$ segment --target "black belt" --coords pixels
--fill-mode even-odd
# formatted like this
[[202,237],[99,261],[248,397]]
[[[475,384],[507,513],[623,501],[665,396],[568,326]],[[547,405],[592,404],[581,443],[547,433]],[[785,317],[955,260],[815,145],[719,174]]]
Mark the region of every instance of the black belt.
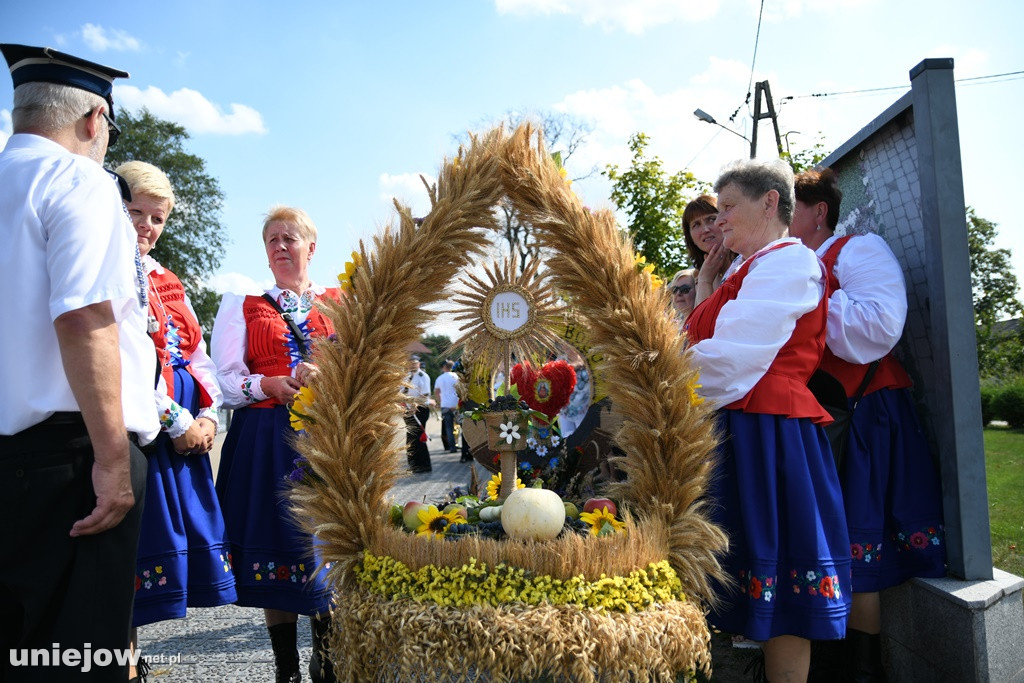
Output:
[[[13,435],[0,435],[0,444],[13,445],[19,443],[24,443],[37,437],[55,427],[80,427],[84,432],[86,428],[81,412],[57,411],[46,419]],[[140,447],[138,434],[129,431],[126,436],[134,444]]]

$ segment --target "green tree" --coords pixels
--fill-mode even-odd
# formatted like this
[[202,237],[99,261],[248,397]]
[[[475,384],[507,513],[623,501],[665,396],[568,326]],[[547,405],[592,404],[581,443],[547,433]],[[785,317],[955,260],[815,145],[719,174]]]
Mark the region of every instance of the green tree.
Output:
[[166,173],[174,190],[176,201],[163,233],[151,253],[153,257],[179,277],[188,292],[199,321],[208,336],[212,328],[220,297],[216,292],[205,287],[204,282],[219,266],[225,248],[224,231],[220,218],[223,194],[216,179],[208,174],[203,159],[186,151],[184,145],[190,136],[183,126],[157,118],[144,108],[136,116],[121,107],[117,119],[124,132],[117,145],[108,151],[105,165],[112,170],[126,161],[137,160],[153,164]]
[[999,323],[1008,319],[1020,317],[1024,310],[1017,296],[1019,285],[1012,268],[1010,249],[995,248],[996,224],[977,215],[972,207],[968,207],[966,215],[971,272],[972,298],[974,304],[980,376],[1019,375],[1024,369],[1024,329],[1019,325],[1014,327]]
[[[445,359],[442,355],[445,350],[451,345],[451,340],[447,335],[439,334],[429,334],[423,336],[419,341],[431,350],[429,355],[421,355],[421,366],[433,381],[440,373],[440,367]],[[450,359],[454,360],[454,356]]]
[[698,180],[689,171],[679,171],[673,174],[668,173],[659,157],[648,158],[645,153],[650,138],[641,131],[630,137],[629,147],[633,154],[631,166],[622,172],[617,165],[608,165],[603,173],[612,183],[611,198],[618,208],[626,212],[629,220],[627,228],[639,253],[656,266],[657,274],[669,278],[675,271],[689,264],[681,222],[683,211],[691,198],[709,189],[707,183]]
[[786,141],[786,150],[779,156],[790,165],[794,173],[797,174],[814,167],[828,156],[825,150],[824,145],[820,137],[815,142],[810,148],[804,148],[792,151],[789,145],[789,136],[792,132],[783,136]]

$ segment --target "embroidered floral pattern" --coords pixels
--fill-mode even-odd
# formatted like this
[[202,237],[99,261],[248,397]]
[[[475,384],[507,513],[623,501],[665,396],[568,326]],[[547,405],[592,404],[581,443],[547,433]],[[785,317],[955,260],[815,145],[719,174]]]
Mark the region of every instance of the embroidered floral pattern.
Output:
[[838,576],[834,574],[827,574],[816,569],[799,572],[794,569],[789,573],[794,594],[806,593],[811,596],[822,597],[828,599],[841,599],[842,595]]
[[770,603],[775,597],[776,591],[776,577],[763,574],[755,574],[742,569],[739,573],[739,583],[741,591],[746,594],[753,600],[763,600]]
[[254,562],[252,566],[252,579],[258,582],[267,581],[287,581],[298,584],[304,584],[311,579],[303,563],[290,565],[277,563],[269,561],[264,563]]
[[168,580],[162,565],[157,565],[151,569],[145,569],[140,572],[137,570],[135,586],[136,591],[143,590],[150,590],[157,586],[165,586]]
[[317,294],[311,289],[307,289],[300,297],[290,290],[283,290],[280,296],[280,303],[281,307],[284,312],[293,313],[300,312],[304,314],[312,310]]
[[932,546],[939,546],[943,543],[944,529],[942,526],[935,527],[931,526],[912,531],[906,530],[898,532],[892,536],[892,540],[896,543],[897,552],[913,550],[925,550]]
[[249,403],[254,403],[260,400],[253,392],[253,385],[255,381],[253,377],[247,377],[242,380],[241,388],[242,394]]
[[167,432],[176,422],[182,413],[182,407],[176,403],[172,402],[163,412],[160,416],[160,420],[161,430]]
[[882,543],[851,543],[851,556],[853,560],[866,563],[877,562],[881,561]]

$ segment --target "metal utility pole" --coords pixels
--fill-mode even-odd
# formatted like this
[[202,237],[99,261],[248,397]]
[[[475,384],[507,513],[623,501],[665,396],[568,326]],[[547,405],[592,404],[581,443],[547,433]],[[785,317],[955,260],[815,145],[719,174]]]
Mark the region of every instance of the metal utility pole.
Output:
[[[779,155],[781,156],[783,152],[782,143],[776,113],[771,95],[768,80],[755,83],[755,99],[753,121],[753,129],[751,139],[751,145],[750,158],[755,158],[757,145],[758,133],[758,124],[761,119],[769,117],[772,121]],[[762,93],[764,94],[767,112],[763,112],[761,107]]]

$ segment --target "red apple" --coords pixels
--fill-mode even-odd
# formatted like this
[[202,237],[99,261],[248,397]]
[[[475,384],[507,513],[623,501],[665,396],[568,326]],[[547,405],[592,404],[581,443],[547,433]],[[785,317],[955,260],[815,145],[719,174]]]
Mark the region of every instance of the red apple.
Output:
[[597,510],[605,509],[613,516],[617,514],[617,508],[614,502],[608,498],[596,497],[588,500],[584,503],[583,512],[587,513],[591,513]]

